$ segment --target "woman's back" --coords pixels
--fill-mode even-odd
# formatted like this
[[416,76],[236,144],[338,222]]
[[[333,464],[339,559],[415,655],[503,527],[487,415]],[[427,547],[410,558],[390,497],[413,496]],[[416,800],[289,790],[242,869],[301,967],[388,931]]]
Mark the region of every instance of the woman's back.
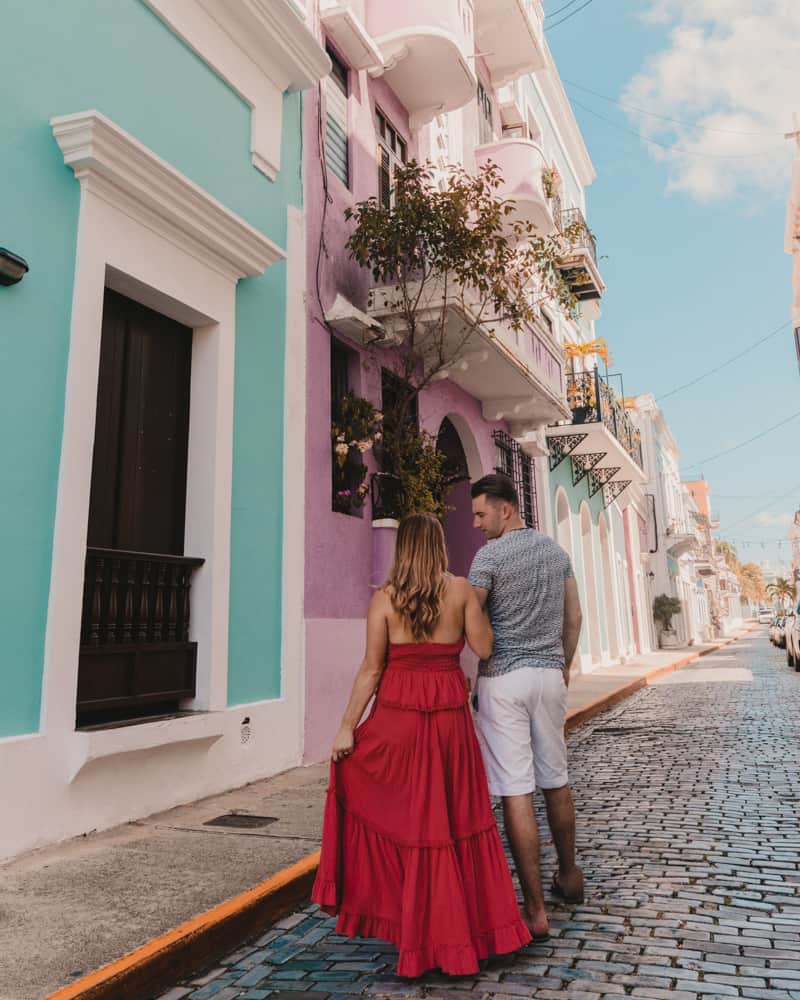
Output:
[[492,634],[488,621],[479,604],[471,586],[466,579],[444,573],[438,617],[428,636],[423,641],[415,638],[411,623],[406,615],[400,614],[396,609],[391,584],[384,589],[386,622],[389,643],[396,645],[424,642],[447,644],[457,643],[465,637],[475,654],[486,659],[491,654]]

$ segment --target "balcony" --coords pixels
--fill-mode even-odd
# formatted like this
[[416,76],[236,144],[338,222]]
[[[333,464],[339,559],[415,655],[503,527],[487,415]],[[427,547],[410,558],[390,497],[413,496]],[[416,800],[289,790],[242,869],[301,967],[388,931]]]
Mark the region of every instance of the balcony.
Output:
[[626,410],[620,405],[611,386],[596,370],[566,375],[566,395],[572,418],[570,423],[547,428],[551,472],[568,456],[571,460],[574,486],[586,477],[590,496],[602,490],[606,507],[619,496],[629,484],[645,482],[640,436]]
[[496,87],[516,78],[546,68],[546,50],[543,27],[544,14],[541,0],[475,0],[475,30],[476,48],[482,55]]
[[365,28],[365,0],[321,0],[320,11],[320,18],[327,37],[331,40],[351,68],[358,70],[376,70],[382,66],[384,58]]
[[571,239],[560,264],[562,276],[573,294],[580,302],[600,299],[605,291],[605,286],[597,266],[597,257],[596,242],[580,209],[572,208],[562,211],[556,221],[559,229],[562,233],[571,228],[577,234]]
[[473,99],[477,88],[477,80],[471,62],[474,53],[473,16],[470,0],[403,0],[397,3],[390,0],[366,0],[366,27],[371,37],[380,50],[384,64],[383,68],[371,71],[374,76],[385,75],[387,82],[408,111],[411,129],[417,129],[432,121],[436,114],[461,108]]
[[[563,350],[545,331],[526,326],[517,332],[506,322],[487,319],[471,330],[478,308],[466,294],[463,299],[448,300],[445,322],[445,354],[451,353],[457,359],[437,375],[437,379],[448,378],[482,403],[483,416],[489,421],[504,420],[509,422],[515,435],[523,436],[555,421],[568,419],[570,414],[564,397]],[[368,314],[384,330],[379,342],[388,346],[402,342],[408,331],[394,285],[372,289],[369,296]],[[427,322],[432,326],[442,316],[443,300],[441,288],[432,282],[425,290],[416,313],[419,337]]]
[[515,201],[515,212],[509,217],[512,221],[516,218],[534,224],[539,235],[551,234],[556,228],[550,202],[543,189],[542,172],[547,163],[538,145],[528,139],[506,139],[477,147],[475,151],[477,167],[481,167],[491,160],[499,167],[503,178],[503,183],[498,193],[502,198]]

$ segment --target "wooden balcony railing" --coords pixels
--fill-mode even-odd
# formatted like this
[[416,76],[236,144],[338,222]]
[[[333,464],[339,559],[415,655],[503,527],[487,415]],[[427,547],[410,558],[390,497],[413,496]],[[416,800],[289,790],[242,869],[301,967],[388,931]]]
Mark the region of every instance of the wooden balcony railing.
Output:
[[203,564],[204,559],[179,556],[159,555],[121,550],[89,548],[87,552],[81,644],[91,646],[131,643],[185,642],[189,641],[191,577],[195,569]]
[[176,711],[196,693],[197,644],[190,640],[190,592],[193,574],[204,559],[89,547],[86,558],[76,714],[77,726],[104,725]]

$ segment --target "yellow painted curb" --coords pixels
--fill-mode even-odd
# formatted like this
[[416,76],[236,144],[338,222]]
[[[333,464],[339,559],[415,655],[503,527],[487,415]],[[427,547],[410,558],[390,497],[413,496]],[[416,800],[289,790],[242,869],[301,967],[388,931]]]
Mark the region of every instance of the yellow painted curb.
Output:
[[315,852],[250,889],[216,906],[172,930],[146,943],[132,952],[50,995],[47,1000],[139,1000],[158,989],[165,980],[173,982],[186,972],[190,973],[200,964],[196,952],[202,948],[203,961],[213,958],[219,944],[242,933],[241,924],[255,922],[265,927],[291,910],[307,897],[319,864],[320,854]]

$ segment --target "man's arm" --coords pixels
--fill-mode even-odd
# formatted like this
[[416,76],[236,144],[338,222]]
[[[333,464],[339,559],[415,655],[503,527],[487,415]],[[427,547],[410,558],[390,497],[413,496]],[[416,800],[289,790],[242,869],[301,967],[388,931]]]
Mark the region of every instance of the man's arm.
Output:
[[489,594],[489,590],[485,588],[473,585],[473,588],[481,608],[485,608]]
[[562,638],[565,660],[564,675],[565,683],[569,685],[570,667],[578,645],[582,622],[582,614],[577,584],[573,575],[565,579],[564,617],[562,633]]

